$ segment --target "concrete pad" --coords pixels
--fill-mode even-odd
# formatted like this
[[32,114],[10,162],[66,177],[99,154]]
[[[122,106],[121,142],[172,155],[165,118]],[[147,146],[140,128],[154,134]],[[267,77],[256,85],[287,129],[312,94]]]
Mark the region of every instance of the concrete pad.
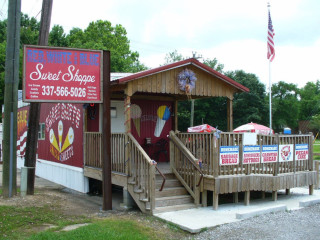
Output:
[[212,206],[178,211],[154,214],[157,217],[172,223],[189,232],[194,233],[200,232],[202,229],[210,228],[224,224],[238,221],[259,215],[277,211],[288,211],[300,209],[304,206],[299,202],[320,203],[320,190],[314,190],[314,195],[309,195],[309,188],[294,188],[290,190],[290,194],[287,196],[285,190],[278,191],[277,197],[278,201],[272,201],[271,197],[263,199],[250,200],[250,205],[245,206],[243,202],[228,204],[223,204],[219,205],[218,210],[213,210]]
[[276,212],[282,211],[286,211],[287,209],[286,205],[278,205],[280,206],[269,207],[265,207],[260,209],[256,209],[249,211],[245,211],[240,213],[236,213],[236,218],[239,219],[245,219],[257,216],[264,214]]
[[320,203],[320,199],[315,199],[313,200],[308,200],[300,201],[299,204],[300,207],[306,207],[311,206],[317,204],[319,204]]

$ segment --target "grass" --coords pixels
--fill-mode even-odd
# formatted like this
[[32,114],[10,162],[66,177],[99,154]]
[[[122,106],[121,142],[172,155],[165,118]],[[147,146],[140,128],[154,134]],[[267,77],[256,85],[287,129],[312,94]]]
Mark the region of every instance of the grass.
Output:
[[26,207],[0,206],[0,239],[24,239],[34,233],[38,231],[41,226],[49,224],[55,225],[57,230],[63,227],[71,224],[88,222],[90,220],[83,217],[75,216],[63,216],[55,211],[51,210],[49,206],[39,207]]
[[163,239],[164,236],[159,235],[155,230],[149,227],[144,226],[138,223],[131,220],[108,219],[106,220],[98,221],[91,224],[87,226],[81,227],[75,230],[66,232],[64,231],[56,232],[48,231],[33,235],[27,239],[32,240],[40,240],[44,239],[49,240],[68,240],[89,239],[87,240],[93,239],[97,240],[108,239],[112,240],[113,239],[117,240],[124,239],[136,240],[159,239]]
[[[52,240],[74,240],[84,239],[88,240],[92,239],[96,240],[103,239],[113,240],[124,239],[142,240],[153,239],[157,240],[166,239],[173,238],[168,236],[168,231],[174,233],[180,231],[173,226],[167,225],[167,232],[150,226],[157,226],[157,224],[148,225],[145,221],[124,216],[112,216],[108,218],[100,219],[69,215],[64,215],[58,210],[51,206],[35,207],[0,206],[0,239],[4,239],[9,240],[14,239],[43,240],[41,239]],[[89,225],[80,227],[71,231],[62,231],[63,228],[69,225],[79,224],[82,223],[89,223]],[[151,222],[156,221],[154,218],[147,216],[146,221]],[[53,228],[46,228],[51,225]]]

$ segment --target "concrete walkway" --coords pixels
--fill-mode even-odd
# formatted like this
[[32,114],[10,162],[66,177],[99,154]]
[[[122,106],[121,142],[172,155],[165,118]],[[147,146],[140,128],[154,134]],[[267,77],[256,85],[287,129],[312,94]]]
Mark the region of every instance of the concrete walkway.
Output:
[[155,216],[169,222],[176,224],[183,229],[192,233],[200,232],[202,229],[211,228],[222,224],[234,222],[268,213],[280,211],[288,211],[301,209],[301,208],[315,204],[320,203],[320,190],[314,190],[314,195],[309,195],[309,188],[295,188],[290,190],[290,195],[286,195],[284,191],[278,191],[278,201],[272,201],[272,197],[268,198],[255,200],[251,200],[249,206],[245,206],[243,202],[237,203],[219,205],[218,210],[213,210],[212,206],[208,207],[202,207],[194,209],[185,210],[155,214]]

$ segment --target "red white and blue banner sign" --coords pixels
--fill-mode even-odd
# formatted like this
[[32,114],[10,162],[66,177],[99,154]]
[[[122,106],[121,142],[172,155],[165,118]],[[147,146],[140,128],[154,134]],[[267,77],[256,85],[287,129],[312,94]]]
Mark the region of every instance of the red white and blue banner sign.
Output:
[[295,160],[308,160],[309,155],[309,151],[308,144],[296,144],[295,147]]
[[294,149],[294,145],[292,144],[289,144],[285,145],[279,145],[279,162],[284,162],[293,161]]
[[261,163],[270,163],[277,162],[278,158],[278,145],[263,145],[262,148],[261,159]]
[[239,146],[220,146],[220,162],[219,160],[220,165],[235,165],[239,164]]
[[23,99],[26,102],[67,102],[90,103],[102,103],[102,51],[78,49],[58,48],[39,46],[24,46]]
[[260,163],[260,146],[256,145],[252,145],[254,146],[243,146],[243,164],[253,164]]

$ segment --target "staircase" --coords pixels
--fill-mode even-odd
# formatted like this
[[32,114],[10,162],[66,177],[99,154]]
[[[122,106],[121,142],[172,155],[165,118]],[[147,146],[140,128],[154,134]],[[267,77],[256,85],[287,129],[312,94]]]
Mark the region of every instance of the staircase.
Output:
[[161,187],[163,180],[160,174],[156,174],[156,180],[155,203],[155,208],[152,213],[158,213],[174,211],[183,210],[193,208],[195,208],[194,200],[192,197],[182,185],[178,179],[177,179],[173,173],[163,173],[166,179],[164,187],[162,191],[158,191]]

